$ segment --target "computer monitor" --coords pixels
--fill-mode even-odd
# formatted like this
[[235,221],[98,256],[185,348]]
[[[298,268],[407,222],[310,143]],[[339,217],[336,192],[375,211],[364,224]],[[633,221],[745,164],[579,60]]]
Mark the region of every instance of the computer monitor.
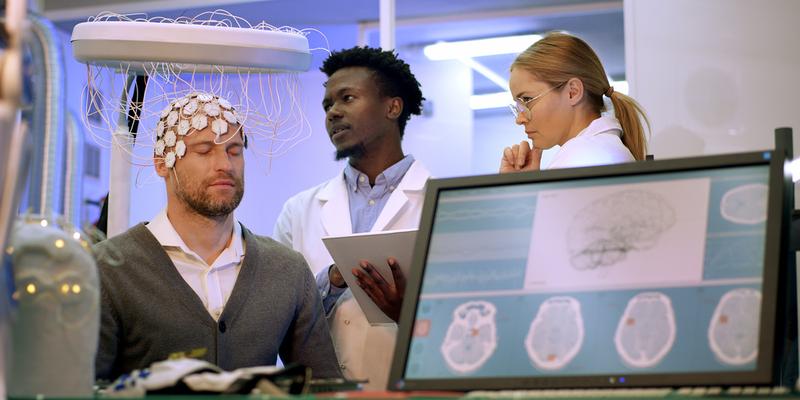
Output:
[[401,317],[389,386],[393,390],[451,390],[771,384],[775,381],[782,340],[777,340],[784,318],[778,318],[783,303],[788,219],[786,157],[776,150],[751,153],[641,162],[609,166],[431,180],[428,187]]

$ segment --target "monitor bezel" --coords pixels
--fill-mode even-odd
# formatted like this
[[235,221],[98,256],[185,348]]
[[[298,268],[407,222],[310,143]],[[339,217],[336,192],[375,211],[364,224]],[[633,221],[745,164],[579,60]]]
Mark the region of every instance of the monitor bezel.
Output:
[[[425,390],[451,390],[456,391],[514,389],[602,388],[711,385],[762,385],[775,383],[779,361],[775,355],[781,352],[781,341],[775,338],[781,331],[776,318],[780,293],[779,280],[786,278],[784,268],[780,268],[786,261],[788,230],[788,192],[791,188],[791,179],[785,169],[787,155],[779,151],[760,151],[743,153],[648,161],[602,166],[436,179],[428,180],[421,218],[399,323],[394,356],[387,389],[404,391]],[[405,379],[407,357],[411,339],[432,228],[439,194],[445,190],[586,179],[753,166],[769,165],[768,213],[767,212],[759,346],[759,354],[754,371],[746,371],[613,375],[609,374],[553,377],[465,377],[457,378]]]

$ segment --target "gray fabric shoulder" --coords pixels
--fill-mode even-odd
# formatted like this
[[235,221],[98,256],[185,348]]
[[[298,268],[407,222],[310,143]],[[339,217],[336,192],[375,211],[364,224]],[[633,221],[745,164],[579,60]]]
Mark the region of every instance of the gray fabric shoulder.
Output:
[[116,264],[123,261],[119,258],[124,254],[137,249],[141,249],[143,244],[146,243],[158,245],[157,241],[143,223],[140,223],[120,234],[102,241],[92,246],[92,250],[99,265],[104,264]]
[[[302,264],[308,269],[305,259],[302,254],[269,237],[254,234],[242,224],[242,228],[246,245],[255,244],[258,248],[259,253],[263,256],[268,256],[271,261],[278,261],[270,264],[280,265],[283,264],[291,265]],[[245,252],[250,251],[246,247]]]

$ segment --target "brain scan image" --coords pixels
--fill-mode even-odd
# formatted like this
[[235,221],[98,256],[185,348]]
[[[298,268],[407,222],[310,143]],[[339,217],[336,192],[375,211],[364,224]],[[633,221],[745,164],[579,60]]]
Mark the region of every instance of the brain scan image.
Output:
[[543,302],[530,326],[528,334],[525,340],[525,347],[532,363],[536,368],[544,370],[558,370],[567,365],[578,353],[582,345],[584,337],[584,328],[580,304],[575,298],[564,296],[550,298]]
[[497,340],[495,320],[496,309],[493,304],[485,301],[471,301],[460,305],[453,311],[453,319],[447,331],[444,342],[441,347],[441,352],[448,367],[458,373],[465,374],[473,372],[480,368],[493,354],[497,345]]
[[768,186],[764,184],[746,184],[734,188],[726,192],[721,199],[720,210],[722,217],[731,222],[738,224],[757,224],[765,221],[767,214]]
[[716,307],[708,328],[708,337],[711,350],[719,361],[728,365],[741,365],[754,361],[758,353],[758,340],[761,300],[761,292],[755,289],[741,288],[729,291],[723,295]]
[[661,235],[676,223],[675,209],[661,195],[643,190],[624,190],[598,199],[583,207],[573,218],[567,233],[567,247],[569,252],[571,265],[578,270],[589,270],[612,265],[624,260],[628,252],[647,249],[656,245]]
[[625,364],[633,368],[646,368],[655,366],[668,354],[675,340],[676,330],[674,311],[669,297],[659,292],[646,292],[637,295],[630,299],[617,327],[614,339],[616,350]]

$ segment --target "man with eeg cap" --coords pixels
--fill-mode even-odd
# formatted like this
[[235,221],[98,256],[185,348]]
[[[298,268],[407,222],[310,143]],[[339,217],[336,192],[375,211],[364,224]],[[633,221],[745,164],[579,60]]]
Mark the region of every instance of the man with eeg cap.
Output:
[[101,282],[101,336],[96,365],[98,378],[110,379],[132,370],[146,367],[154,362],[178,356],[190,356],[211,362],[226,370],[259,365],[274,365],[278,356],[286,363],[294,362],[311,367],[314,377],[336,377],[340,375],[314,279],[302,256],[269,238],[255,235],[234,219],[233,213],[244,194],[244,150],[246,142],[240,116],[227,100],[209,93],[193,92],[172,102],[161,112],[155,131],[154,162],[156,171],[165,181],[168,205],[149,223],[136,225],[127,231],[96,246]]

